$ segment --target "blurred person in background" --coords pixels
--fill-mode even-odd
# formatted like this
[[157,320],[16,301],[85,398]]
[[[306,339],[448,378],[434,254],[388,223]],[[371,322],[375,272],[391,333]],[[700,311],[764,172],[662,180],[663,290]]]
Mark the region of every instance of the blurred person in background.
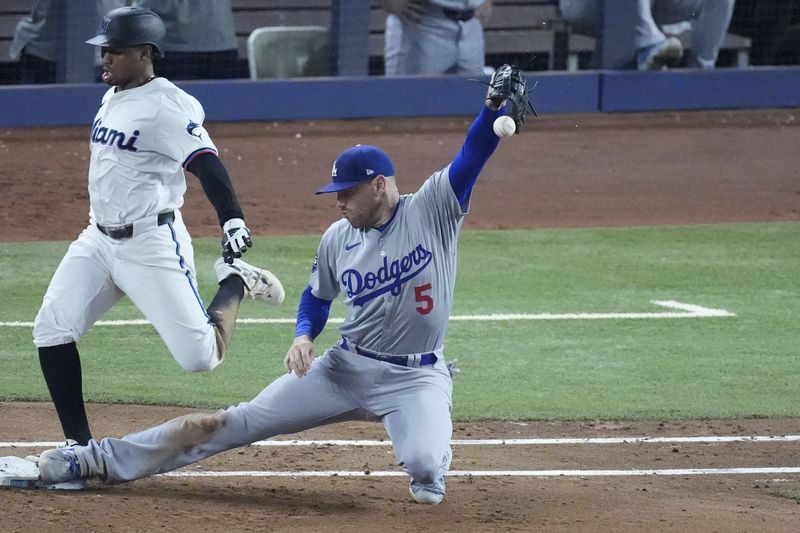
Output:
[[750,61],[752,65],[800,65],[800,0],[737,0],[731,24],[731,32],[752,38],[752,46],[750,52]]
[[[685,21],[692,21],[691,46],[688,62],[690,68],[711,69],[715,67],[719,51],[730,23],[734,7],[734,0],[636,0],[637,19],[635,31],[635,55],[636,65],[639,70],[657,70],[662,68],[678,66],[682,59],[684,51],[682,43],[677,37],[665,34],[660,26],[678,24]],[[596,26],[598,5],[597,0],[559,0],[559,7],[562,17],[579,31],[593,34]]]
[[[55,83],[57,74],[57,49],[61,46],[60,25],[53,13],[56,7],[50,0],[32,0],[30,14],[18,22],[9,51],[10,59],[19,60],[19,82],[23,84]],[[90,5],[81,5],[87,16],[94,15],[99,23],[105,13],[126,4],[125,0],[96,0],[93,13]],[[100,58],[98,53],[96,57],[97,71],[97,81],[100,81]],[[84,41],[84,35],[79,40]]]
[[218,79],[240,78],[240,68],[232,8],[230,0],[132,0],[125,4],[149,9],[158,14],[165,23],[167,37],[164,45],[165,55],[157,60],[155,66],[157,74],[173,80]]
[[485,51],[483,29],[491,14],[491,0],[381,0],[381,6],[387,13],[385,35],[384,66],[386,76],[425,74],[429,75],[452,74],[474,74],[483,72],[485,64]]
[[51,7],[51,0],[34,0],[32,5],[30,13],[18,22],[9,51],[10,58],[19,61],[19,81],[23,84],[56,83],[56,39],[58,31],[58,23],[53,17],[47,18]]

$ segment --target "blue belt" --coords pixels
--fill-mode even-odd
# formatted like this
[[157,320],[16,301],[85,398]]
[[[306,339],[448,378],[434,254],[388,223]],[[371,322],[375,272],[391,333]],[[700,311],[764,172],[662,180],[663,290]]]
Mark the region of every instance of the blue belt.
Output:
[[376,360],[407,367],[414,367],[414,360],[419,357],[419,366],[430,366],[435,364],[438,358],[435,353],[431,352],[412,355],[386,355],[371,351],[357,346],[349,347],[346,339],[342,338],[340,345],[344,350],[351,351],[360,355]]

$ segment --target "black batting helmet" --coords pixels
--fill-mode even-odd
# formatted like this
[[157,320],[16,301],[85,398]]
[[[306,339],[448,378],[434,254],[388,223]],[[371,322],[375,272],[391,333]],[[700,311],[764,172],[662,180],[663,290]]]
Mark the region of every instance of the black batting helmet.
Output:
[[105,46],[123,48],[146,44],[152,45],[159,54],[163,55],[163,45],[166,31],[163,21],[157,14],[150,10],[138,7],[121,7],[108,12],[101,21],[98,34],[85,42],[97,46]]

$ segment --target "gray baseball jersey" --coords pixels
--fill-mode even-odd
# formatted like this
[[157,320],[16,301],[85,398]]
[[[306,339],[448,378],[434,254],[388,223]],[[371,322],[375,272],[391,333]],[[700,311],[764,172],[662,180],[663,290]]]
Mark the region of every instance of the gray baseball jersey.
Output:
[[333,300],[342,292],[347,311],[345,321],[340,328],[341,334],[354,344],[374,351],[392,354],[412,354],[434,351],[442,347],[451,309],[456,272],[456,256],[457,238],[464,215],[450,185],[446,168],[432,175],[415,194],[401,196],[395,215],[382,232],[374,229],[362,230],[353,228],[345,218],[335,223],[322,236],[310,281],[312,292],[318,299]]

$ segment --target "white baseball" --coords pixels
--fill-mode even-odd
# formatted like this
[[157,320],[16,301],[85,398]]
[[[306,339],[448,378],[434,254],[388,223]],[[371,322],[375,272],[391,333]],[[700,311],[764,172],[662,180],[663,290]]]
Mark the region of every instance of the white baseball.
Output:
[[494,121],[493,126],[494,133],[499,137],[503,138],[508,137],[514,134],[516,130],[516,125],[513,119],[510,116],[504,115],[499,117]]

